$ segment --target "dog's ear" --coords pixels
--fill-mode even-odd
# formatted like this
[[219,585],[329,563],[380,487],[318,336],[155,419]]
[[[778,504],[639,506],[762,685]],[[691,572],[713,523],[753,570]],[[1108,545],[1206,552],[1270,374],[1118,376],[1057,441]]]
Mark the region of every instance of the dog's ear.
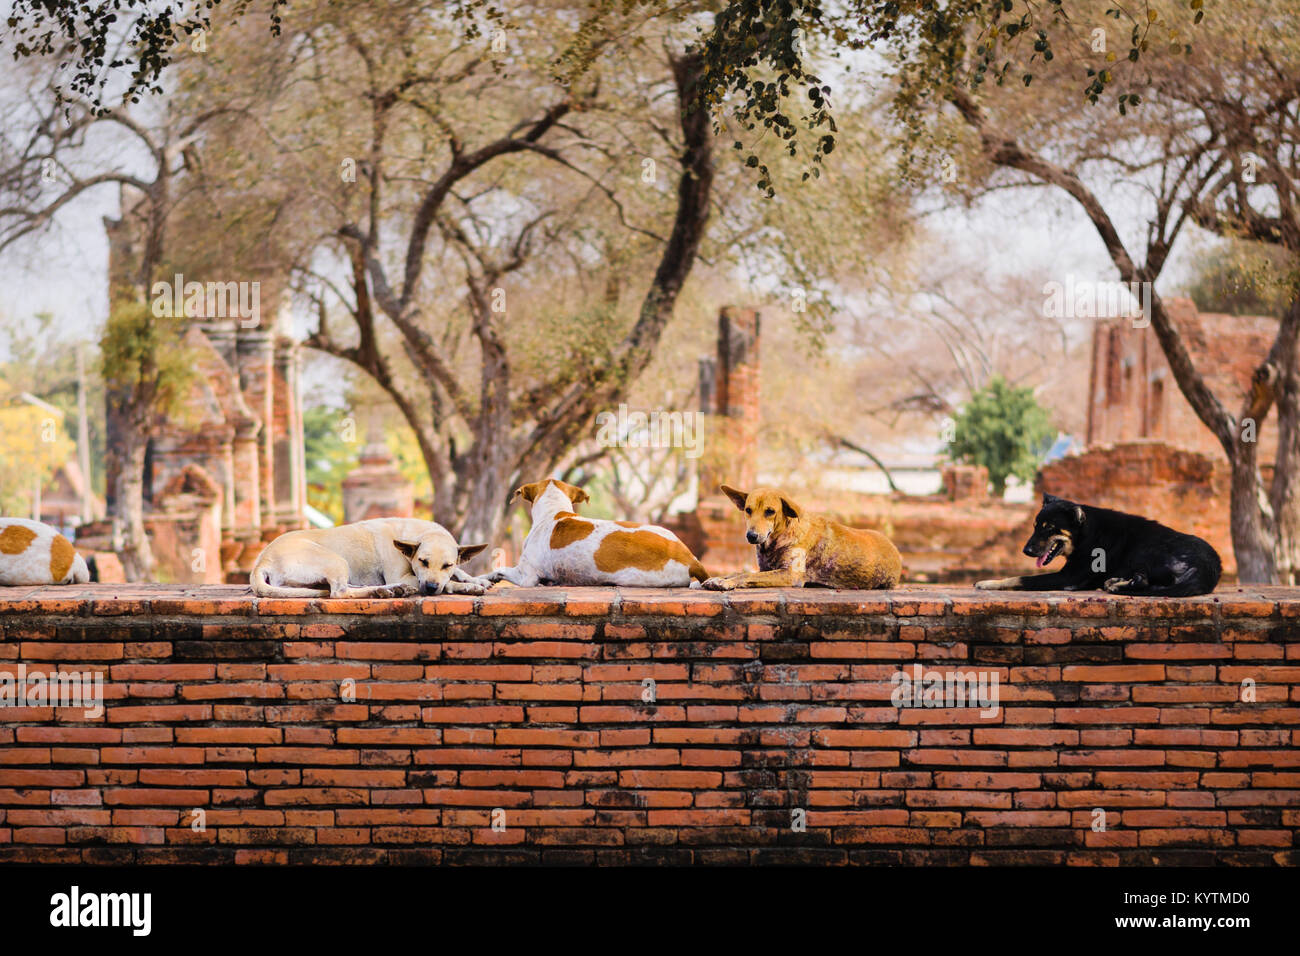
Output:
[[590,500],[590,496],[584,489],[553,478],[552,483],[556,484],[569,498],[572,504],[576,505]]
[[532,503],[535,499],[540,487],[544,487],[544,483],[535,482],[523,485],[516,489],[512,497],[512,501],[516,498],[521,498],[528,503]]
[[396,548],[405,556],[409,559],[413,559],[419,548],[419,542],[404,541],[395,539],[393,543]]
[[1074,512],[1076,523],[1082,526],[1085,522],[1086,516],[1082,507],[1078,505],[1075,505]]
[[783,495],[780,497],[783,512],[786,518],[791,519],[796,519],[800,517],[801,513],[801,509],[787,497]]
[[737,508],[743,511],[746,505],[748,494],[723,484],[719,486],[721,491],[729,497],[735,504]]
[[457,564],[461,564],[477,555],[487,547],[486,543],[482,544],[465,546],[459,546],[458,553]]

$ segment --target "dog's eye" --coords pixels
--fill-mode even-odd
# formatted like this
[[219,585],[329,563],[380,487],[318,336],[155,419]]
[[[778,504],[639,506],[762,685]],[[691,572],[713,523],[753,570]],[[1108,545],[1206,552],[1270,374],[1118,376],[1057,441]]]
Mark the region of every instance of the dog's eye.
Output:
[[745,510],[745,514],[750,515],[752,515],[752,509],[748,507]]
[[443,566],[443,570],[446,570],[452,568],[452,563],[448,563]]
[[775,510],[770,508],[765,511],[765,516],[770,517],[775,515]]

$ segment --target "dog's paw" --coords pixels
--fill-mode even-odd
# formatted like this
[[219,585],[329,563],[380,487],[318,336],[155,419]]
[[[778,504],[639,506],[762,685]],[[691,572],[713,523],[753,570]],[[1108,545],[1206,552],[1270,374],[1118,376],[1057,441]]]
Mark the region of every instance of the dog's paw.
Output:
[[447,585],[445,593],[452,595],[482,595],[492,588],[492,583],[483,578],[472,578],[465,581],[453,581]]
[[703,582],[701,586],[704,589],[723,591],[735,589],[737,583],[730,578],[724,577],[712,577]]
[[976,582],[973,586],[977,589],[984,590],[994,590],[999,589],[1000,581],[991,579]]
[[1132,585],[1131,579],[1115,577],[1106,580],[1103,584],[1103,589],[1108,592],[1113,593],[1119,593],[1124,589]]
[[398,586],[380,586],[373,589],[370,593],[371,599],[391,599],[401,596],[401,588]]

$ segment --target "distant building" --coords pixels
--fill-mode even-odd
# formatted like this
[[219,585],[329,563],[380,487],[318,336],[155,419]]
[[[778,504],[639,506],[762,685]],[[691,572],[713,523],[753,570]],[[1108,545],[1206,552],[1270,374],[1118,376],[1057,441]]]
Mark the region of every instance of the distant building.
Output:
[[69,536],[83,521],[83,501],[89,504],[91,520],[102,519],[104,515],[104,503],[102,498],[86,487],[88,479],[84,476],[75,458],[71,458],[59,467],[42,489],[39,504],[39,520],[58,528]]
[[401,473],[392,454],[382,438],[382,429],[375,411],[371,410],[366,443],[360,453],[357,466],[342,481],[344,523],[383,517],[413,517],[415,508],[414,487]]
[[[1180,391],[1152,327],[1135,328],[1131,319],[1106,319],[1094,326],[1086,447],[1138,440],[1155,440],[1222,459],[1224,453],[1213,433],[1202,423]],[[1164,302],[1198,370],[1211,390],[1232,414],[1237,414],[1248,392],[1253,373],[1266,356],[1278,330],[1277,318],[1199,313],[1191,299],[1173,298]],[[1270,469],[1275,459],[1276,443],[1270,417],[1261,424],[1258,434],[1260,463]]]

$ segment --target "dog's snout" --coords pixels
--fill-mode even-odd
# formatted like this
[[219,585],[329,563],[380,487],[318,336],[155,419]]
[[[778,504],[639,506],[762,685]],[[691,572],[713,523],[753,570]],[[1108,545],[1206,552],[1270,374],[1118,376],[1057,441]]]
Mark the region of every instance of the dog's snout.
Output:
[[759,540],[759,536],[757,532],[750,530],[746,534],[746,540],[752,544],[757,544]]

